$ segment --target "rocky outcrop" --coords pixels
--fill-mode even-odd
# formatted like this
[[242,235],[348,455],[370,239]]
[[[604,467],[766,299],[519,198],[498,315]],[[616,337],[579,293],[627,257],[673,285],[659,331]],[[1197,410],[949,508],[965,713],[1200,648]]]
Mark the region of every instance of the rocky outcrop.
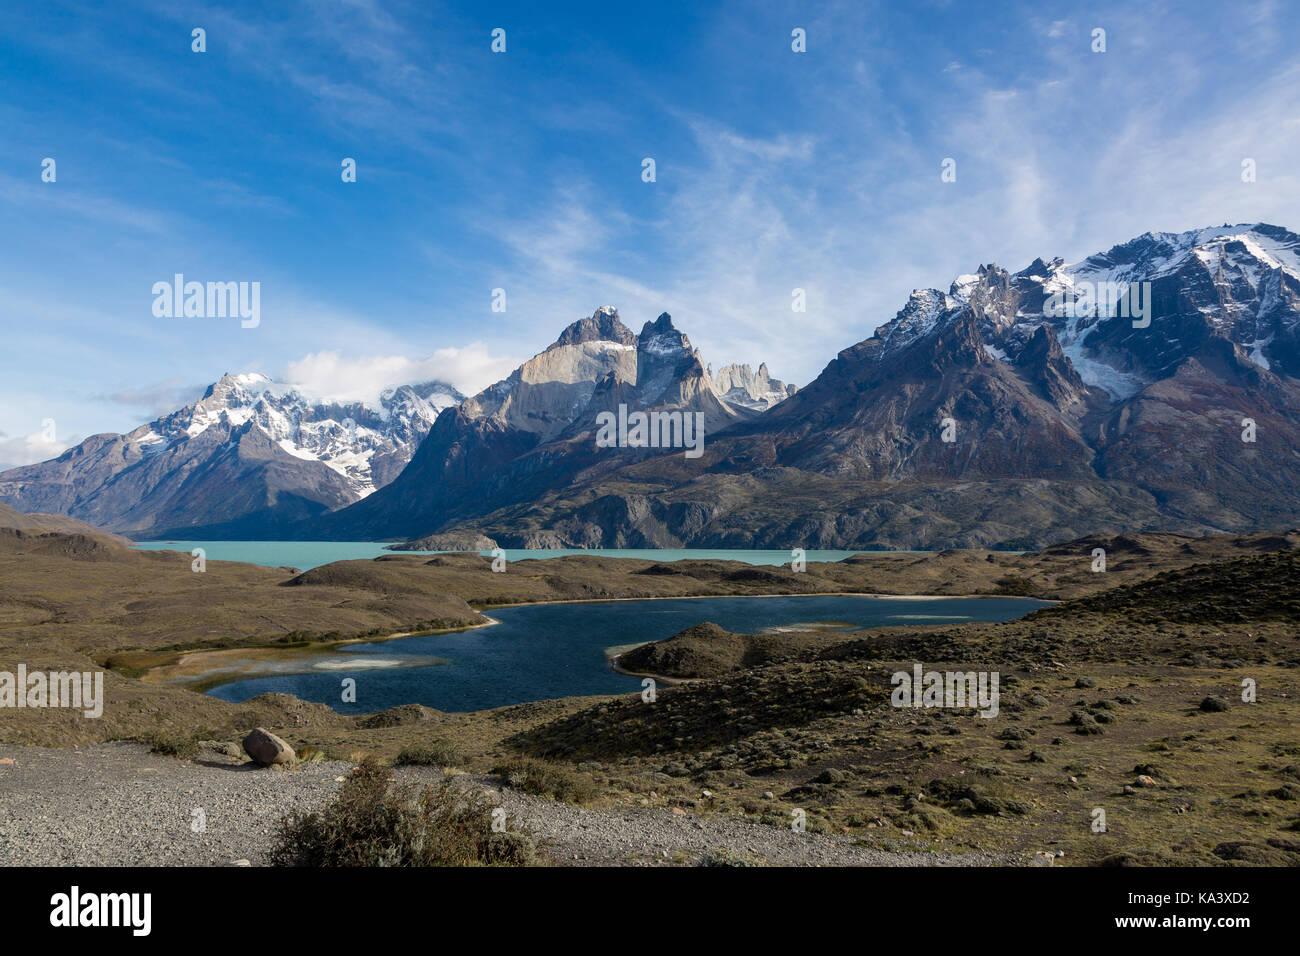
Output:
[[744,660],[747,639],[745,635],[734,634],[711,622],[702,622],[665,640],[643,644],[622,653],[613,662],[617,669],[627,673],[679,679],[691,679],[716,677],[739,668]]
[[389,546],[389,550],[400,551],[487,551],[499,547],[495,539],[467,530],[430,535],[400,544]]
[[59,514],[29,513],[21,513],[6,505],[0,504],[0,529],[10,529],[37,534],[46,533],[89,535],[110,540],[124,545],[129,543],[129,539],[115,535],[82,521]]

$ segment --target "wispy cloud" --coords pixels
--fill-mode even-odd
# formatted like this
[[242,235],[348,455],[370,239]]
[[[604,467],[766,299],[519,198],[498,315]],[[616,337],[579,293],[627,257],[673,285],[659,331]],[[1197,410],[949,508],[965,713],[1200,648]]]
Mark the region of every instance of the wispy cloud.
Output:
[[111,197],[67,184],[69,170],[64,167],[64,183],[43,184],[33,175],[23,179],[10,175],[0,174],[0,203],[24,207],[27,211],[45,215],[91,221],[101,225],[160,235],[167,233],[172,228],[166,215],[119,201]]
[[279,378],[283,381],[297,386],[303,394],[312,398],[367,402],[374,405],[385,388],[405,384],[442,380],[466,394],[473,394],[505,376],[522,362],[520,357],[493,356],[484,342],[475,342],[462,348],[444,348],[422,358],[399,355],[345,355],[336,350],[313,353],[289,363]]
[[[1280,2],[1162,4],[1151,14],[1116,3],[1058,16],[1026,1],[991,19],[968,5],[831,2],[798,14],[810,40],[806,55],[789,51],[790,11],[779,7],[679,7],[633,23],[616,12],[510,11],[510,54],[489,53],[486,18],[463,3],[301,2],[289,11],[237,2],[203,10],[208,58],[188,55],[192,10],[150,0],[108,17],[87,6],[79,30],[47,31],[36,8],[14,14],[37,69],[16,68],[7,85],[0,205],[19,221],[0,241],[0,304],[9,352],[3,369],[21,401],[0,400],[0,425],[23,438],[64,392],[69,362],[86,375],[56,414],[83,433],[156,411],[187,387],[229,371],[270,370],[327,394],[364,397],[405,378],[445,378],[470,393],[552,341],[564,324],[613,303],[633,328],[667,310],[711,362],[767,361],[775,375],[804,384],[836,354],[892,317],[913,287],[937,287],[989,260],[1016,269],[1039,255],[1077,259],[1143,232],[1261,219],[1300,227],[1300,54],[1284,41],[1291,11]],[[148,312],[148,284],[173,273],[263,281],[263,324],[254,334],[211,322],[156,322]],[[47,188],[36,173],[47,148],[60,157],[60,182]],[[361,181],[339,184],[341,156],[358,157]],[[507,288],[509,312],[488,311],[491,288]],[[1092,27],[1107,29],[1107,53],[1090,52]],[[658,159],[658,182],[639,180],[645,155]],[[957,183],[939,181],[944,157],[957,160]],[[1239,181],[1244,157],[1258,162],[1258,182]],[[806,290],[807,313],[792,312],[792,289]],[[84,97],[66,97],[69,74]]]
[[154,418],[173,411],[200,398],[207,384],[194,384],[178,378],[171,378],[156,383],[123,389],[109,394],[96,396],[101,400],[125,407],[133,412],[144,414]]
[[62,441],[51,441],[44,432],[38,431],[21,436],[0,440],[0,471],[47,460],[56,457],[68,448],[80,442],[85,437],[73,435]]
[[[1092,20],[1058,20],[1032,25],[1040,47],[1019,71],[962,68],[952,95],[896,132],[897,117],[870,104],[809,106],[807,122],[791,117],[792,130],[761,137],[712,118],[677,115],[697,145],[693,163],[679,161],[648,190],[663,190],[663,199],[624,223],[601,191],[568,190],[562,214],[550,209],[517,226],[519,262],[542,267],[520,270],[519,281],[544,300],[584,312],[616,289],[626,319],[668,309],[712,360],[768,360],[776,373],[805,381],[842,348],[891,318],[914,286],[947,288],[950,279],[987,261],[1018,269],[1039,255],[1078,259],[1149,230],[1176,231],[1218,222],[1265,220],[1300,225],[1300,175],[1285,158],[1300,153],[1300,86],[1295,55],[1260,64],[1249,78],[1231,78],[1207,52],[1218,44],[1202,22],[1136,15],[1117,8],[1096,18],[1108,27],[1108,52],[1091,53]],[[887,88],[869,65],[851,71],[863,89]],[[640,235],[654,235],[653,252],[639,259],[624,254]],[[1242,184],[1239,165],[1245,156],[1258,159],[1259,182]],[[940,159],[957,158],[958,182],[940,183]],[[790,313],[793,287],[808,290],[808,313]],[[1261,3],[1246,15],[1253,24],[1271,23],[1271,5]]]

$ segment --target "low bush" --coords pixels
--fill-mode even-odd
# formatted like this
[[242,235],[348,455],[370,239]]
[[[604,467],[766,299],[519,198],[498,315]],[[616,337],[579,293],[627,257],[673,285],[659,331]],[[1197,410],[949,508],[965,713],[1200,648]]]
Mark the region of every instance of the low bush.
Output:
[[177,757],[183,759],[192,759],[199,751],[196,736],[164,731],[157,731],[144,738],[142,742],[146,743],[154,753]]
[[503,777],[509,786],[527,793],[570,803],[583,803],[594,797],[594,789],[590,783],[565,767],[556,764],[528,758],[517,758],[494,768],[492,772]]
[[481,795],[464,792],[445,783],[437,786],[393,785],[391,769],[381,765],[372,757],[366,757],[348,776],[336,800],[321,813],[291,813],[280,820],[271,857],[272,865],[328,867],[361,866],[410,866],[525,865],[535,862],[535,848],[530,834],[508,823],[506,832],[492,832],[492,808]]
[[434,740],[422,745],[406,747],[398,754],[395,762],[399,765],[414,765],[444,767],[459,766],[464,763],[464,756],[453,743],[443,740]]

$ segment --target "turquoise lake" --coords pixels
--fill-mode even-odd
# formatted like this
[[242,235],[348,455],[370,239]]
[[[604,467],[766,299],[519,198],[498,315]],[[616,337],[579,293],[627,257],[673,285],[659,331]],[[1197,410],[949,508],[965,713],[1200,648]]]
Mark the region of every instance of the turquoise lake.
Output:
[[[204,548],[207,560],[238,561],[273,567],[286,566],[306,570],[334,561],[371,558],[391,554],[428,554],[437,552],[394,552],[386,550],[383,542],[222,541],[187,541],[174,540],[136,543],[135,547],[144,550],[174,550],[188,553],[197,548]],[[507,560],[539,559],[573,555],[592,555],[661,561],[718,559],[740,561],[756,565],[787,565],[792,558],[789,550],[633,549],[506,549]],[[831,550],[808,550],[806,561],[838,561],[859,553],[890,553]]]
[[[259,677],[222,685],[209,692],[218,698],[238,702],[266,692],[284,692],[349,713],[364,713],[413,702],[449,712],[477,710],[556,697],[639,692],[641,679],[617,673],[608,666],[605,649],[667,638],[701,621],[711,621],[733,632],[751,633],[798,624],[837,622],[846,630],[872,626],[1013,620],[1048,603],[1018,598],[933,598],[798,596],[646,600],[537,605],[495,609],[489,615],[501,623],[466,631],[347,646],[315,663],[313,672]],[[356,703],[342,703],[342,679],[356,679]]]

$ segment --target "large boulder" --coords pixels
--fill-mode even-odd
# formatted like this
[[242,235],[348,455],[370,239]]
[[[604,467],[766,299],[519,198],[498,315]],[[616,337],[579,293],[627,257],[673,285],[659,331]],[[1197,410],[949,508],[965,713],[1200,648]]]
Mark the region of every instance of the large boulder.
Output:
[[243,741],[243,749],[253,761],[262,766],[294,762],[296,754],[292,747],[279,737],[263,728],[259,727],[249,733]]

